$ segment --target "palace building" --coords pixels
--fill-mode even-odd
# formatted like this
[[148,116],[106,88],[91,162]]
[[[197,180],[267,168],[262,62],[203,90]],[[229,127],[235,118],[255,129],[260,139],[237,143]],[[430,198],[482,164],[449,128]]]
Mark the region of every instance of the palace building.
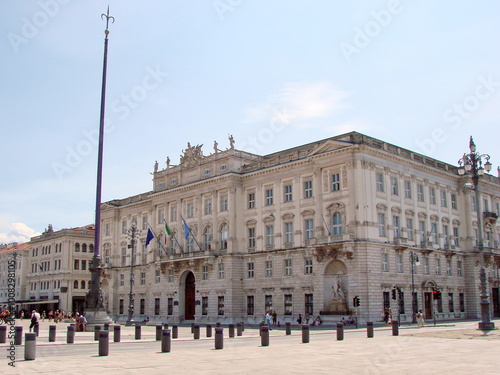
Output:
[[[337,321],[342,317],[357,316],[359,321],[379,321],[385,308],[390,307],[401,321],[412,321],[412,313],[421,308],[427,319],[459,319],[480,317],[478,232],[483,229],[485,261],[492,316],[499,316],[500,227],[497,220],[500,209],[500,178],[487,174],[479,179],[483,212],[477,212],[474,192],[468,186],[468,177],[457,174],[457,167],[356,132],[352,132],[263,156],[236,150],[231,136],[229,149],[219,150],[216,142],[212,153],[204,156],[201,145],[186,147],[178,165],[171,165],[169,158],[163,170],[155,163],[152,191],[103,203],[101,207],[101,257],[105,268],[101,284],[106,308],[118,321],[125,321],[131,306],[136,322],[147,318],[154,322],[261,322],[266,311],[275,310],[280,322],[295,321],[299,313],[320,316],[325,321]],[[478,228],[477,214],[483,217],[483,228]],[[155,238],[145,246],[150,229]],[[434,299],[433,291],[439,291],[440,299]]]

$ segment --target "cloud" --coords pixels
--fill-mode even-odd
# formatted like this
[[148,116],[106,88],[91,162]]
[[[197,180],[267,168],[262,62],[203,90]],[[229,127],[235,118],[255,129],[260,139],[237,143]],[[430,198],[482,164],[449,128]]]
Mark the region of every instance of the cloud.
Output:
[[276,112],[285,112],[290,125],[300,128],[307,128],[313,126],[315,120],[327,118],[351,106],[344,99],[350,95],[348,92],[336,89],[326,82],[288,82],[276,94],[272,95],[263,103],[247,109],[246,112],[245,122],[250,123],[264,121],[268,121],[275,116]]
[[14,242],[23,243],[30,241],[31,237],[41,235],[33,229],[28,227],[26,224],[17,222],[11,224],[7,233],[0,233],[0,243],[4,243],[6,244]]

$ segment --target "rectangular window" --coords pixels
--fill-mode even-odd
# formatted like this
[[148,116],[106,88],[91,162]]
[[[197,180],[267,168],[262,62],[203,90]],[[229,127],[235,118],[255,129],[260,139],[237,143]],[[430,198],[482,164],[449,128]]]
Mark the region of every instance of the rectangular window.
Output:
[[426,228],[425,221],[421,220],[419,221],[420,239],[423,245],[427,243]]
[[193,218],[194,216],[194,207],[193,203],[187,203],[186,210],[186,214],[187,218]]
[[396,256],[396,260],[397,270],[398,273],[403,273],[403,255],[398,253]]
[[265,205],[268,206],[273,205],[273,190],[272,188],[270,189],[266,189],[265,192]]
[[473,211],[477,211],[476,202],[475,196],[473,195],[470,197],[471,201],[471,210]]
[[304,312],[310,314],[312,317],[313,313],[313,294],[305,294],[305,305]]
[[448,207],[447,194],[448,193],[444,190],[441,190],[441,206],[444,207]]
[[383,294],[383,306],[384,310],[390,308],[390,293],[388,291],[384,291]]
[[425,256],[423,260],[423,270],[424,274],[429,274],[430,272],[430,260],[428,256]]
[[377,173],[376,175],[377,191],[382,192],[384,192],[384,177],[382,173]]
[[79,260],[74,260],[74,270],[79,270]]
[[331,179],[332,183],[332,191],[340,191],[340,174],[338,173],[334,174],[333,173]]
[[142,230],[147,230],[148,228],[148,217],[147,215],[143,215],[142,218]]
[[255,305],[254,297],[252,294],[251,296],[247,296],[247,315],[254,315],[254,311]]
[[208,296],[202,296],[201,307],[202,305],[202,315],[208,315]]
[[440,275],[441,273],[441,260],[440,258],[436,258],[435,267],[436,275]]
[[254,278],[255,275],[254,270],[254,262],[248,262],[247,265],[247,278],[251,279]]
[[448,304],[449,312],[454,312],[454,304],[453,293],[448,293]]
[[269,260],[265,261],[265,273],[266,277],[272,277],[273,275],[273,264],[272,260]]
[[313,195],[312,181],[310,180],[304,182],[304,198],[311,198]]
[[452,261],[451,259],[447,259],[446,263],[447,267],[447,276],[452,276]]
[[156,269],[155,272],[155,283],[158,283],[156,284],[160,283],[160,280],[161,276],[160,278],[161,272],[160,274],[160,269]]
[[81,270],[85,270],[87,269],[86,264],[86,260],[82,260],[81,265]]
[[312,275],[313,273],[313,262],[312,258],[305,258],[304,261],[305,268],[304,269],[304,273],[307,275]]
[[379,232],[379,236],[384,237],[386,236],[385,217],[385,214],[383,213],[378,213],[378,220]]
[[207,215],[211,214],[212,212],[212,202],[211,198],[205,198],[204,203],[204,214]]
[[284,188],[284,202],[291,202],[292,200],[292,185],[285,185]]
[[412,197],[411,181],[406,181],[404,182],[405,188],[405,198],[411,199]]
[[425,197],[424,196],[424,186],[421,184],[417,184],[417,200],[420,202],[424,202]]
[[393,233],[395,238],[399,238],[400,236],[400,217],[398,216],[393,216]]
[[224,314],[224,296],[218,296],[218,314],[219,316],[223,316]]
[[459,276],[463,276],[463,262],[460,260],[458,260],[457,263],[457,275]]
[[457,199],[457,195],[455,194],[451,194],[451,207],[452,209],[456,209],[458,208]]
[[207,265],[203,265],[202,270],[202,280],[208,280],[209,268],[209,266]]
[[140,314],[145,314],[145,300],[146,299],[142,298],[140,300]]
[[248,209],[252,209],[255,208],[255,194],[253,191],[252,193],[248,193]]
[[407,218],[407,237],[409,241],[413,241],[414,240],[413,235],[413,219],[411,218]]
[[389,270],[389,258],[388,253],[385,253],[385,252],[381,254],[381,264],[382,272],[388,272]]
[[228,209],[228,196],[226,195],[221,195],[220,198],[220,211],[227,211]]
[[398,179],[395,177],[391,177],[391,194],[394,195],[399,195]]
[[442,228],[443,232],[442,232],[444,240],[444,245],[447,246],[449,245],[449,226],[445,224],[443,224]]
[[285,236],[284,241],[285,239],[285,244],[288,244],[293,243],[293,224],[292,222],[288,222],[284,224],[284,228]]
[[248,247],[251,248],[255,248],[256,244],[256,231],[255,227],[252,227],[248,228]]
[[119,313],[120,315],[124,313],[124,301],[123,299],[119,299]]
[[155,298],[154,303],[154,315],[160,315],[160,298]]
[[436,222],[432,222],[431,225],[431,234],[430,236],[433,243],[436,244],[438,243],[437,224]]
[[168,298],[167,301],[167,315],[173,315],[173,298]]
[[218,279],[224,279],[225,275],[224,267],[224,263],[218,263]]
[[122,248],[121,251],[121,265],[124,266],[126,265],[126,248]]
[[[174,222],[177,221],[177,206],[175,205],[171,207],[170,212],[170,221]],[[163,224],[163,221],[161,221],[161,224]]]
[[292,276],[292,259],[285,259],[284,262],[284,276]]
[[442,298],[437,300],[437,311],[438,313],[442,313],[443,311],[443,296]]
[[163,223],[164,219],[164,213],[163,209],[164,209],[162,206],[160,209],[159,207],[158,214],[158,223]]
[[124,274],[120,274],[120,279],[119,284],[120,286],[124,286]]
[[312,219],[306,219],[305,222],[305,240],[308,241],[314,238],[314,220]]
[[399,313],[401,314],[405,314],[405,303],[404,292],[401,291],[399,294]]
[[459,293],[459,300],[460,308],[460,312],[465,312],[465,297],[464,293]]
[[436,197],[435,188],[431,187],[429,187],[429,203],[435,205],[436,203]]
[[274,244],[274,225],[266,225],[266,246],[273,246]]
[[267,311],[272,310],[273,303],[272,299],[272,295],[265,295],[265,310],[263,311]]
[[146,283],[146,274],[145,272],[141,272],[140,275],[140,285],[145,285]]
[[122,234],[126,234],[127,232],[127,223],[124,219],[122,222]]
[[284,297],[284,315],[292,315],[293,302],[291,294],[285,294]]

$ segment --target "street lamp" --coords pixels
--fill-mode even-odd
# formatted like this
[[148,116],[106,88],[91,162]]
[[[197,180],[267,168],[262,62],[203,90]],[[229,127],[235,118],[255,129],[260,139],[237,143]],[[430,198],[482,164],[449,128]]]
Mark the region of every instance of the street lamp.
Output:
[[415,293],[414,291],[415,287],[414,280],[415,266],[420,264],[417,254],[412,251],[411,250],[410,255],[411,272],[412,278],[412,297],[411,295],[412,301],[412,324],[416,323],[417,304],[417,300],[415,297]]
[[134,220],[131,227],[127,232],[127,235],[130,239],[130,245],[127,246],[131,249],[130,274],[130,285],[129,300],[128,317],[126,322],[126,326],[134,325],[133,315],[134,311],[133,289],[134,279],[134,272],[135,250],[135,246],[137,242],[137,237],[141,235],[141,230],[138,229]]
[[479,252],[480,264],[480,277],[481,320],[478,325],[478,329],[485,330],[491,330],[495,328],[494,323],[490,321],[490,306],[484,258],[483,231],[482,217],[479,184],[479,178],[484,175],[484,171],[490,172],[492,165],[489,161],[490,157],[488,154],[479,154],[476,150],[476,146],[471,135],[469,145],[470,153],[463,156],[458,162],[459,166],[458,171],[459,176],[470,175],[472,182],[472,188],[475,192],[478,228],[478,242],[477,247]]

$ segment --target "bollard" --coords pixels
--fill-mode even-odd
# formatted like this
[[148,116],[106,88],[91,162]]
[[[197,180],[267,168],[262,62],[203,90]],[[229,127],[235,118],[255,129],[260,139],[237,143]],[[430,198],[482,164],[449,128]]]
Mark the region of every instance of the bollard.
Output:
[[160,341],[162,337],[162,325],[156,325],[156,341]]
[[0,325],[0,343],[6,343],[7,335],[7,326],[2,325],[1,327]]
[[105,330],[101,330],[99,333],[99,337],[98,354],[100,356],[108,356],[109,352],[109,331]]
[[114,342],[120,342],[121,338],[121,326],[119,325],[115,325],[114,328]]
[[104,326],[104,330],[108,331],[109,332],[110,323],[109,325],[109,323],[105,323]]
[[141,326],[140,324],[136,324],[135,327],[135,338],[136,340],[140,340],[141,338]]
[[263,325],[260,329],[261,333],[261,346],[269,346],[269,328],[267,325]]
[[216,327],[215,330],[215,349],[223,349],[223,328],[221,327]]
[[14,341],[14,345],[22,345],[22,339],[23,327],[21,326],[15,326],[15,332]]
[[262,334],[262,328],[264,325],[264,323],[259,323],[259,336],[263,335]]
[[27,360],[35,360],[36,358],[36,333],[25,333],[25,348],[24,359]]
[[37,337],[39,336],[39,323],[36,323],[33,328],[33,330]]
[[216,327],[221,327],[221,323],[220,322],[216,322]]
[[234,324],[229,324],[229,338],[234,338],[235,335]]
[[67,340],[66,340],[68,344],[72,344],[74,343],[75,331],[75,327],[70,325],[70,326],[67,327]]
[[343,323],[337,323],[337,340],[343,340],[344,338],[344,327]]
[[309,343],[309,325],[305,324],[307,325],[302,325],[302,343]]
[[373,322],[367,322],[367,337],[369,338],[373,338],[374,336],[374,331]]
[[194,339],[200,339],[200,326],[197,324],[196,323],[193,327],[193,331]]
[[49,342],[55,342],[56,340],[56,328],[58,328],[54,325],[50,325],[49,328]]
[[242,329],[243,323],[237,323],[237,336],[242,336],[243,329],[242,331]]
[[290,322],[286,322],[285,325],[286,331],[286,335],[291,335],[291,324]]
[[177,339],[178,337],[178,325],[173,325],[172,328],[172,339]]
[[165,330],[162,330],[161,347],[161,352],[170,352],[171,350],[171,331],[167,329],[163,329]]
[[99,333],[102,328],[102,326],[100,325],[95,325],[94,328],[94,341],[98,341],[99,339]]
[[399,322],[395,320],[392,320],[392,335],[394,336],[398,336],[399,334]]
[[163,329],[169,329],[169,324],[168,323],[164,323],[163,325]]
[[212,326],[211,324],[207,324],[206,327],[206,335],[207,339],[208,337],[212,337]]

